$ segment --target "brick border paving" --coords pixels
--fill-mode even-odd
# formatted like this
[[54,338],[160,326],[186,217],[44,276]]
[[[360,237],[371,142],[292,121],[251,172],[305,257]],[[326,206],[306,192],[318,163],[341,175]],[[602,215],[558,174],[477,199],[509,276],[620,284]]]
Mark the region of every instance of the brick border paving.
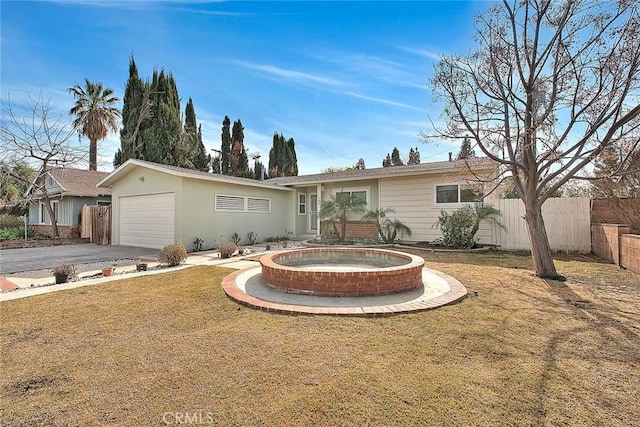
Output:
[[16,290],[18,288],[14,283],[7,279],[3,277],[0,277],[0,290],[4,292],[8,292]]
[[403,303],[373,306],[328,307],[288,304],[266,301],[245,293],[236,284],[236,279],[242,274],[254,269],[258,270],[261,267],[249,267],[230,274],[223,279],[222,288],[229,298],[238,303],[251,308],[273,313],[292,315],[331,315],[365,317],[378,317],[424,311],[459,302],[467,297],[467,290],[463,284],[453,277],[439,271],[425,268],[429,272],[437,275],[446,281],[452,291],[425,301],[411,301]]

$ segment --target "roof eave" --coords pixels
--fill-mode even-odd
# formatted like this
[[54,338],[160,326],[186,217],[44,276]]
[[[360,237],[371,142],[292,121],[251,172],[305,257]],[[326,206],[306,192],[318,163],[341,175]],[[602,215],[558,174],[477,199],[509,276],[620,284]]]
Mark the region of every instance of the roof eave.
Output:
[[[284,183],[277,183],[278,185],[289,186],[314,185],[330,182],[359,181],[364,180],[380,179],[407,176],[428,174],[429,175],[462,171],[466,171],[466,168],[442,168],[427,170],[422,169],[418,170],[402,171],[393,171],[393,173],[383,174],[375,175],[377,174],[368,175],[333,177],[326,177],[305,181],[299,181]],[[477,172],[485,171],[490,172],[496,168],[488,164],[481,167],[470,168],[472,171]]]
[[197,174],[193,174],[166,168],[145,162],[139,161],[135,159],[129,159],[122,165],[96,184],[96,187],[111,187],[115,181],[117,181],[116,177],[120,175],[125,171],[136,166],[146,168],[175,176],[218,182],[240,185],[244,185],[265,188],[274,189],[284,191],[293,191],[289,188],[273,183],[266,183],[262,181],[249,182],[239,181],[225,175],[213,174],[210,176]]

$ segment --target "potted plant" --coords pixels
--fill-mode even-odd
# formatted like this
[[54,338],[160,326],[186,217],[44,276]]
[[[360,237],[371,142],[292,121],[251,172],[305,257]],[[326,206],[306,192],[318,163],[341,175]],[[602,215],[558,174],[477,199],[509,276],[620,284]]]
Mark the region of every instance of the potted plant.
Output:
[[103,268],[102,271],[103,276],[107,277],[112,275],[115,269],[115,266],[107,266]]
[[68,283],[69,279],[75,277],[75,269],[73,265],[66,264],[62,264],[55,267],[52,271],[55,278],[55,284]]

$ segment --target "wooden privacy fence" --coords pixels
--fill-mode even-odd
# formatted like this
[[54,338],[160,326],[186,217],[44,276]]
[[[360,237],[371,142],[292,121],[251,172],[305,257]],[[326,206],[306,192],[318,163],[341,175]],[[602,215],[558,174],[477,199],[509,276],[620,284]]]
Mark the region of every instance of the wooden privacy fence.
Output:
[[[590,198],[551,198],[546,201],[542,208],[542,212],[549,241],[552,251],[591,253],[591,245]],[[530,250],[530,240],[527,226],[524,218],[525,212],[524,203],[518,199],[500,199],[494,206],[502,213],[501,223],[507,227],[507,232],[494,225],[494,243],[499,244],[503,250]]]
[[88,206],[86,205],[82,207],[81,216],[81,238],[90,238],[90,242],[100,245],[111,245],[111,206],[100,206],[94,205]]

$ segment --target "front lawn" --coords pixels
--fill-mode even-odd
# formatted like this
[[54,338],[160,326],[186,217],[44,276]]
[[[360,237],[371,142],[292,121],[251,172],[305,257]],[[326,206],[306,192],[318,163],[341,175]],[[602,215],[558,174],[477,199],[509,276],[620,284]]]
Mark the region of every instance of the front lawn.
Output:
[[432,311],[376,319],[275,315],[244,308],[227,299],[219,284],[230,269],[202,266],[160,275],[141,277],[1,303],[0,342],[2,347],[0,424],[7,425],[161,425],[188,421],[192,424],[268,426],[301,425],[407,426],[422,425],[587,425],[630,426],[640,420],[640,278],[588,256],[561,256],[557,262],[559,272],[570,279],[565,284],[538,279],[531,275],[530,256],[498,252],[483,254],[435,254],[415,252],[424,256],[428,266],[453,275],[479,296]]

